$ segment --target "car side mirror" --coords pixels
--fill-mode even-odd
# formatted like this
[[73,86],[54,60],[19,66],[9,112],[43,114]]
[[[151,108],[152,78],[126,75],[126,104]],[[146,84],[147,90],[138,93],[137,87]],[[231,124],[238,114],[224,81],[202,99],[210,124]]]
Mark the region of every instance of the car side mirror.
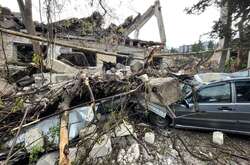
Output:
[[183,99],[181,103],[187,107],[185,108],[190,108],[188,101],[185,99]]

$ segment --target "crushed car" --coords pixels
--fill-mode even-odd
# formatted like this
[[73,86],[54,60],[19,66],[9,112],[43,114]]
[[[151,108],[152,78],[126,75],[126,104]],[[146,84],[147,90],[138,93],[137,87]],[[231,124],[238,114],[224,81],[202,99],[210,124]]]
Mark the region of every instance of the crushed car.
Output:
[[192,87],[190,85],[184,85],[182,88],[186,96],[179,102],[167,106],[150,102],[147,105],[142,103],[142,105],[150,110],[149,118],[152,123],[160,127],[173,126],[177,128],[206,129],[204,130],[217,130],[225,132],[237,133],[250,135],[250,78],[246,75],[244,76],[240,73],[207,73],[194,75],[192,80],[188,80]]

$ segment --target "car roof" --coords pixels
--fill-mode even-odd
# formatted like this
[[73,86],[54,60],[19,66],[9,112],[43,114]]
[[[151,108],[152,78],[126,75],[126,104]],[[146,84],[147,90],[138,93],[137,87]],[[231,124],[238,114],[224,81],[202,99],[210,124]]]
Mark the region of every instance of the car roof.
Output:
[[241,72],[237,72],[233,73],[203,73],[194,75],[194,78],[196,82],[197,80],[197,84],[200,88],[200,86],[204,86],[212,84],[214,84],[222,82],[235,81],[246,80],[250,80],[250,76],[246,76],[244,72],[244,74],[243,76]]
[[222,82],[235,81],[248,80],[250,80],[250,77],[235,77],[237,78],[232,78],[225,80],[219,81],[215,81],[208,84],[210,84]]
[[[243,77],[241,72],[235,72],[233,73],[208,73],[211,74],[218,75],[222,75],[222,78],[216,79],[215,77],[214,80],[209,81],[205,82],[201,81],[204,80],[201,75],[206,76],[209,74],[207,73],[202,73],[194,75],[194,79],[191,82],[191,83],[196,90],[201,89],[205,87],[207,87],[211,85],[225,82],[240,81],[245,80],[249,80],[250,82],[250,76],[249,76],[244,75]],[[187,97],[191,95],[192,91],[191,91],[187,93],[186,96]],[[200,82],[199,80],[200,77]],[[236,73],[238,74],[235,74]]]

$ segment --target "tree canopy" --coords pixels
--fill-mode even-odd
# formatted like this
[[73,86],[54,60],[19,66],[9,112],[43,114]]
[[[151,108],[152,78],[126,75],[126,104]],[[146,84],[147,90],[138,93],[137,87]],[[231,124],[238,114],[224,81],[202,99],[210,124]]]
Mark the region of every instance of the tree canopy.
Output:
[[[248,55],[248,51],[245,49],[249,49],[250,45],[250,0],[199,0],[197,3],[190,7],[185,9],[188,14],[200,14],[206,11],[206,9],[212,6],[221,8],[221,15],[220,19],[215,22],[211,31],[210,36],[215,37],[224,38],[223,49],[232,48],[237,49],[238,53],[238,60],[237,65],[239,66],[240,62],[246,63]],[[225,64],[227,53],[223,50],[220,62],[220,70],[222,71]]]

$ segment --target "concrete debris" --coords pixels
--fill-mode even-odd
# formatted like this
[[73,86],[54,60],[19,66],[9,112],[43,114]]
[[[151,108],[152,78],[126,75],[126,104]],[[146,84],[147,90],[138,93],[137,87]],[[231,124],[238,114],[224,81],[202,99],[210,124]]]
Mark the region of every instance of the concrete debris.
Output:
[[222,132],[216,131],[214,132],[213,133],[213,141],[212,139],[213,143],[220,145],[222,145],[224,142],[224,136]]
[[123,69],[120,69],[118,70],[113,67],[111,69],[106,71],[105,78],[109,80],[120,80],[124,79],[125,74]]
[[118,69],[124,69],[126,66],[120,63],[117,63],[116,65],[116,69],[120,70]]
[[122,80],[123,78],[124,80],[124,74],[119,70],[117,70],[115,74],[118,78]]
[[[59,155],[58,152],[53,152],[46,154],[41,157],[37,162],[36,165],[56,165],[58,163],[58,159]],[[69,156],[70,162],[74,162],[76,156],[77,148],[69,148]]]
[[177,79],[171,78],[172,77],[168,77],[166,78],[151,78],[149,82],[149,101],[156,103],[160,105],[169,105],[176,102],[180,99],[182,95],[181,91],[180,84]]
[[28,76],[24,76],[24,77],[17,81],[16,80],[16,85],[20,87],[25,87],[30,85],[34,83],[35,81],[33,77]]
[[93,136],[94,132],[95,134],[96,129],[96,125],[94,124],[93,124],[89,126],[82,129],[81,129],[79,134],[80,138],[85,138],[89,136]]
[[127,136],[133,134],[134,134],[134,130],[132,125],[126,122],[125,122],[121,124],[115,128],[115,136],[121,137],[122,136]]
[[138,77],[144,82],[149,82],[149,78],[147,74],[144,74]]
[[10,84],[4,79],[0,79],[0,97],[6,96],[10,96],[11,95],[15,92],[14,86]]
[[58,152],[52,152],[54,153],[49,153],[45,155],[44,155],[37,161],[36,165],[55,165],[58,160],[58,156],[59,156]]
[[37,128],[33,128],[31,129],[25,133],[25,147],[29,153],[30,152],[31,152],[34,147],[44,148],[44,138],[42,132]]
[[90,153],[90,155],[92,158],[96,158],[101,157],[108,155],[112,152],[111,140],[109,136],[107,135],[103,135],[103,136],[99,138],[97,143],[95,144]]
[[39,86],[42,82],[42,84],[46,84],[50,82],[53,83],[58,83],[62,82],[67,81],[74,78],[75,76],[75,74],[64,74],[66,73],[61,74],[51,73],[53,74],[48,73],[44,73],[42,74],[33,74],[33,76],[35,79],[36,85]]
[[138,160],[140,156],[140,152],[139,145],[138,143],[135,143],[133,144],[129,147],[127,151],[124,150],[126,149],[121,149],[118,154],[117,161],[118,163],[122,165],[125,164],[129,164],[134,163]]
[[145,141],[150,144],[153,144],[155,140],[155,134],[152,132],[146,132],[144,138]]
[[137,73],[142,70],[144,66],[143,62],[139,61],[135,61],[135,60],[131,62],[130,67],[132,73]]

